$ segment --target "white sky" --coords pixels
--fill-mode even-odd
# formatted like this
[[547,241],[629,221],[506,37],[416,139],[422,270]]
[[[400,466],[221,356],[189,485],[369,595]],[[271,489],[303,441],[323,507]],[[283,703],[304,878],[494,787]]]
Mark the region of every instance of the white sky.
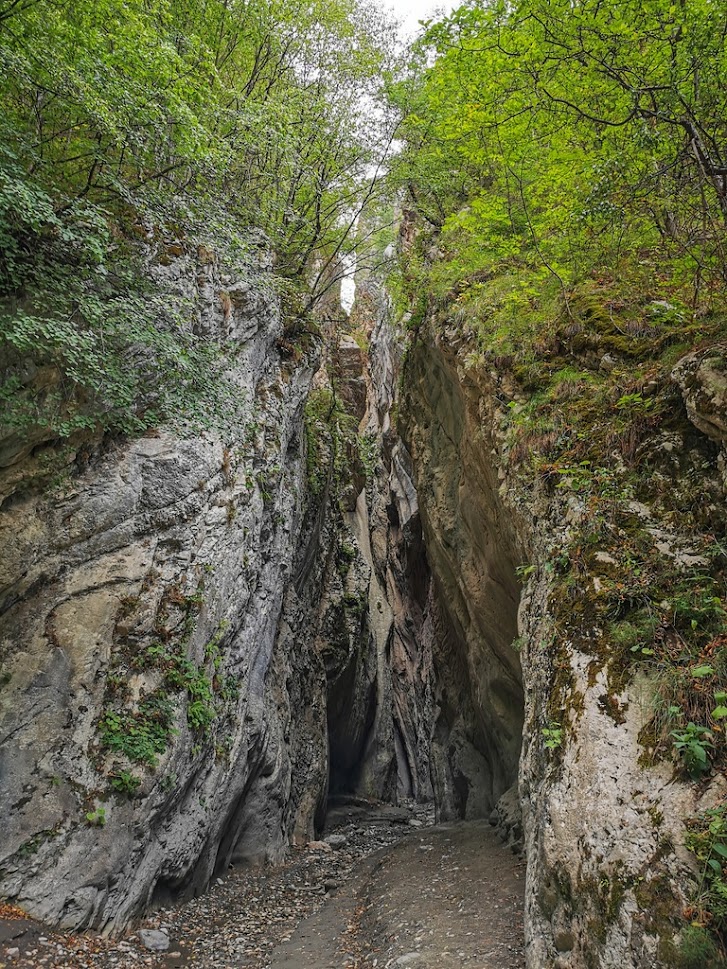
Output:
[[418,29],[418,20],[426,19],[443,10],[448,12],[457,4],[456,0],[383,0],[383,5],[393,10],[397,18],[404,21],[404,31],[408,33],[416,33]]

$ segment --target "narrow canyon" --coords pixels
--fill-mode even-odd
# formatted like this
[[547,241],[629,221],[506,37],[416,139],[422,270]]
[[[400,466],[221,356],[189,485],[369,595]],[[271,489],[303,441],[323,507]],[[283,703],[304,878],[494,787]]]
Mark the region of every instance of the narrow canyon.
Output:
[[469,1],[426,20],[412,40],[376,0],[8,0],[0,15],[0,969],[82,969],[142,966],[172,969],[725,969],[727,954],[727,158],[724,6],[714,2]]

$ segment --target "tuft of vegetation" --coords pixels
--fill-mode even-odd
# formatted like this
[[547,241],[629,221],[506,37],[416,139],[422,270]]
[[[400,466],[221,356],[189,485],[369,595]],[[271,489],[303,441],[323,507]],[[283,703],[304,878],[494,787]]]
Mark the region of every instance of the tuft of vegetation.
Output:
[[174,732],[175,705],[164,690],[156,690],[143,697],[134,710],[124,709],[120,710],[110,709],[103,714],[99,723],[99,738],[102,749],[123,755],[132,762],[152,767],[156,766],[158,755],[164,753]]
[[[711,930],[721,943],[723,959],[727,945],[727,807],[723,805],[717,808],[706,811],[688,822],[685,844],[693,852],[700,863],[701,867],[695,902],[689,914],[692,921],[692,928],[685,935],[684,947],[698,951],[701,945],[707,958],[703,965],[724,965],[724,962],[709,962],[719,954],[705,929]],[[711,941],[713,948],[708,948]]]
[[677,969],[723,969],[727,965],[727,961],[709,931],[703,926],[696,924],[691,924],[685,928],[681,934],[680,943],[676,958]]
[[714,746],[710,739],[712,735],[707,728],[689,722],[683,729],[671,731],[673,745],[683,764],[686,771],[691,778],[698,779],[704,774],[709,772],[711,767],[709,753]]
[[541,734],[544,739],[544,747],[549,750],[557,750],[562,746],[563,740],[563,730],[559,723],[551,721],[547,727],[541,729]]
[[376,445],[370,435],[359,435],[357,418],[346,411],[344,402],[338,397],[333,386],[324,386],[312,391],[307,400],[304,417],[306,438],[306,467],[309,491],[314,496],[320,496],[329,482],[335,483],[337,495],[341,493],[344,486],[353,477],[362,479],[361,485],[374,474]]
[[[239,686],[235,678],[223,675],[223,644],[229,625],[223,620],[205,645],[201,663],[189,658],[191,638],[196,628],[198,614],[204,604],[204,580],[200,579],[195,589],[185,592],[179,582],[161,591],[154,623],[155,640],[138,642],[132,635],[120,637],[106,681],[105,708],[98,725],[100,751],[122,754],[132,763],[152,768],[157,766],[159,756],[165,753],[173,736],[178,732],[178,707],[184,701],[188,728],[200,737],[208,736],[215,723],[239,698]],[[112,789],[132,797],[142,780],[116,764],[108,776]],[[154,687],[134,701],[130,696],[128,678],[131,673],[146,673]],[[130,597],[121,603],[119,619],[126,622],[140,604],[138,598]],[[144,583],[149,587],[156,580],[151,574]]]
[[130,772],[120,768],[109,773],[108,777],[111,787],[118,793],[129,797],[133,796],[141,785],[141,779]]

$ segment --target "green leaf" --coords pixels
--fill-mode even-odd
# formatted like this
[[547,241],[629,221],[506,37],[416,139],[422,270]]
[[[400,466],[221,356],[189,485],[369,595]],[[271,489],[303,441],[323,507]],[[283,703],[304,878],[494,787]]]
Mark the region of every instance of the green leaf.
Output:
[[691,668],[691,675],[695,678],[702,678],[712,676],[715,672],[714,666],[707,664],[696,666]]

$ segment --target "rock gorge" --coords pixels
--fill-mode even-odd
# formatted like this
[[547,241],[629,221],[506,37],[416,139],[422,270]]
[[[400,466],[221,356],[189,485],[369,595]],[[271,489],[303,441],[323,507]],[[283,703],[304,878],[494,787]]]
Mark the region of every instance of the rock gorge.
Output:
[[[576,588],[564,587],[560,565],[593,512],[586,495],[521,472],[511,431],[522,393],[507,364],[477,352],[473,336],[451,322],[448,307],[416,321],[395,319],[385,290],[373,279],[362,279],[354,312],[343,330],[321,313],[320,333],[291,331],[274,294],[236,274],[221,254],[187,244],[153,271],[196,303],[198,328],[226,340],[246,418],[228,442],[211,432],[182,434],[163,427],[134,439],[86,440],[66,456],[66,473],[50,489],[25,486],[51,442],[5,439],[2,455],[2,744],[0,808],[5,819],[0,878],[2,895],[52,925],[119,932],[151,906],[199,893],[229,865],[281,859],[289,844],[314,839],[331,794],[434,802],[440,819],[492,817],[513,847],[528,858],[526,940],[529,969],[670,966],[697,869],[684,844],[684,820],[726,797],[720,774],[697,787],[677,780],[673,762],[646,756],[654,686],[647,671],[621,676],[604,645],[603,621],[591,605],[618,564],[619,527],[586,550]],[[644,443],[651,468],[674,494],[691,486],[690,469],[697,468],[708,530],[724,500],[724,363],[720,350],[685,357],[660,392],[668,395],[674,420]],[[668,502],[628,500],[628,512],[680,569],[699,557],[669,525]],[[271,271],[262,256],[257,279]]]

